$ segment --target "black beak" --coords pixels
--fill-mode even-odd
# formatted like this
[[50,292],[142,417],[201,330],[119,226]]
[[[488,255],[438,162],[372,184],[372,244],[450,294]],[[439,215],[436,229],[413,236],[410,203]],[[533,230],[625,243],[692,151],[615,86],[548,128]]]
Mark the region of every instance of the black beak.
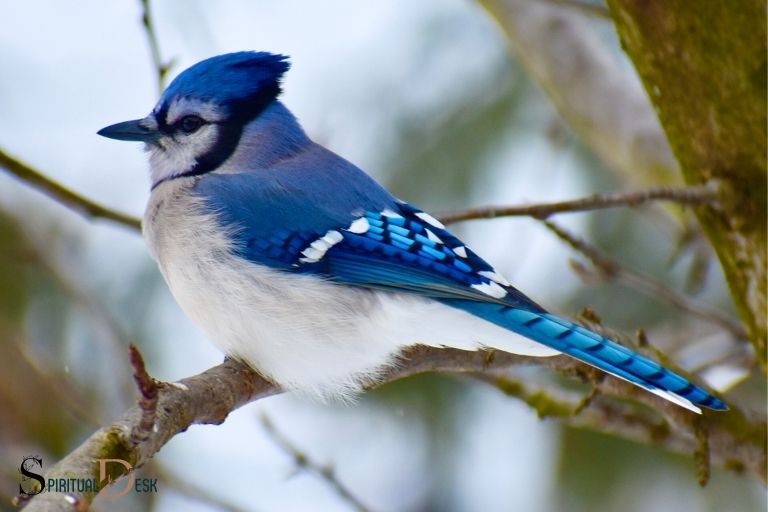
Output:
[[156,129],[148,128],[146,119],[139,119],[119,123],[108,126],[98,131],[97,134],[108,138],[125,141],[136,141],[148,143],[156,142],[161,136],[161,132]]

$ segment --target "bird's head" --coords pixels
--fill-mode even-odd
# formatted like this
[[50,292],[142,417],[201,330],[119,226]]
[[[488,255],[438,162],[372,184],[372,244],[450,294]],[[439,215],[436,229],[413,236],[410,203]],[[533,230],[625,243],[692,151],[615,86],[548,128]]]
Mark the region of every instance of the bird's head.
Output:
[[173,177],[203,174],[216,168],[235,151],[244,126],[259,115],[281,93],[280,80],[289,67],[286,56],[260,52],[238,52],[213,57],[199,62],[178,75],[165,90],[152,112],[144,118],[115,124],[102,129],[98,134],[112,139],[144,142],[149,151],[154,185]]

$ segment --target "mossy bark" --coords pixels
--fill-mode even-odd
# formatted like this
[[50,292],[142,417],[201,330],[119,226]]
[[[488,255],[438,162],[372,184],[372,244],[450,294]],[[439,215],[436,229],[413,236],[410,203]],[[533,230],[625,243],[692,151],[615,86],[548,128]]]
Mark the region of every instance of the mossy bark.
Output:
[[718,256],[729,284],[732,297],[764,369],[766,365],[766,199],[767,192],[766,146],[766,5],[760,0],[723,1],[719,0],[607,0],[622,45],[637,69],[681,168],[684,180],[690,185],[712,184],[722,192],[719,204],[697,210],[697,215]]

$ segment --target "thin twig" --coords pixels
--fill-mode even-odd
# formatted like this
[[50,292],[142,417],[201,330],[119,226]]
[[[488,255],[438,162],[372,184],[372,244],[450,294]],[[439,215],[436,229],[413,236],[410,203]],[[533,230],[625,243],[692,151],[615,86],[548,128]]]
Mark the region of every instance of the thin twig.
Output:
[[265,430],[272,440],[293,458],[294,462],[298,467],[314,474],[318,476],[333,488],[336,493],[345,501],[356,510],[360,512],[365,512],[369,510],[359,499],[336,478],[332,467],[322,465],[314,461],[306,454],[297,448],[280,432],[277,429],[266,414],[262,413],[260,416],[260,420]]
[[[599,383],[595,384],[587,395],[577,401],[574,397],[574,393],[553,392],[548,389],[530,389],[525,383],[514,380],[507,376],[495,377],[485,374],[477,374],[476,378],[494,386],[506,395],[519,399],[535,410],[539,418],[557,417],[564,420],[571,427],[590,427],[596,425],[621,425],[625,433],[631,433],[628,437],[640,442],[652,444],[666,440],[675,435],[664,418],[648,414],[626,402],[603,400],[599,392]],[[594,407],[588,406],[595,403]]]
[[141,231],[141,221],[137,218],[112,210],[74,192],[45,176],[40,172],[12,157],[0,149],[0,166],[25,183],[39,190],[53,199],[74,211],[88,218],[98,218],[107,219],[137,231]]
[[158,384],[147,372],[143,358],[137,347],[131,343],[129,346],[129,358],[134,371],[134,380],[140,393],[138,404],[141,414],[140,420],[130,434],[130,441],[135,446],[147,439],[152,432],[155,424],[158,399]]
[[563,392],[552,389],[531,389],[522,382],[511,378],[507,375],[499,376],[486,373],[476,373],[472,375],[475,379],[491,385],[502,391],[505,395],[517,398],[526,404],[535,411],[539,419],[552,418],[567,418],[573,415],[577,402]]
[[[567,201],[516,206],[496,207],[486,207],[442,214],[437,217],[446,224],[469,220],[488,219],[510,216],[528,216],[543,219],[557,213],[587,211],[624,206],[636,206],[653,201],[666,200],[682,204],[697,205],[715,200],[716,193],[708,187],[687,187],[685,188],[657,188],[621,194],[599,194]],[[113,221],[138,231],[142,228],[140,219],[107,208],[79,195],[47,177],[31,167],[0,150],[0,165],[13,175],[45,193],[55,200],[75,211],[89,218],[101,218]]]
[[150,50],[152,62],[157,74],[157,81],[159,93],[163,92],[167,75],[173,64],[173,61],[163,62],[156,33],[149,3],[149,0],[140,0],[142,11],[142,22],[146,35]]
[[746,334],[743,328],[736,320],[716,309],[704,304],[669,287],[652,277],[634,270],[627,269],[591,245],[550,221],[544,220],[543,224],[561,239],[569,244],[572,248],[586,256],[590,261],[605,277],[616,280],[632,288],[642,292],[652,297],[658,298],[680,309],[707,321],[715,323],[726,329],[739,339],[746,339]]
[[187,481],[158,463],[154,463],[151,468],[151,474],[157,475],[161,482],[164,489],[169,488],[178,493],[197,502],[209,505],[217,509],[227,512],[246,512],[245,509],[218,496],[214,496],[201,487],[192,483]]
[[558,202],[516,206],[485,207],[456,212],[452,212],[439,215],[440,220],[446,224],[462,221],[514,216],[529,216],[544,219],[558,213],[588,211],[624,206],[638,206],[649,202],[663,200],[688,205],[699,205],[710,202],[716,199],[716,191],[706,186],[676,188],[670,187],[653,188],[645,190],[626,193],[608,194],[596,194],[583,198]]
[[4,357],[13,358],[15,365],[25,364],[31,371],[25,368],[24,377],[44,386],[50,398],[63,405],[66,410],[74,415],[83,423],[90,427],[97,426],[104,420],[94,409],[94,405],[88,401],[90,397],[74,386],[69,378],[64,378],[47,367],[34,352],[26,341],[14,336],[9,340],[4,340],[11,345],[4,348]]
[[[130,343],[119,323],[115,320],[103,301],[93,297],[84,287],[86,280],[79,270],[66,265],[64,260],[50,250],[50,239],[28,224],[28,220],[21,216],[17,216],[18,220],[24,229],[28,250],[24,256],[30,263],[37,264],[52,278],[54,282],[76,307],[79,307],[88,318],[88,322],[97,333],[98,338],[104,342],[102,346],[109,352],[103,356],[110,360],[116,360],[124,355],[125,349]],[[114,384],[125,404],[130,403],[134,400],[134,387],[130,379],[116,378]],[[91,415],[96,411],[91,403],[90,410]],[[117,373],[112,373],[115,377],[123,375]],[[93,425],[98,425],[102,421],[95,421]]]
[[588,407],[595,399],[599,394],[599,386],[593,386],[588,394],[584,396],[580,402],[576,406],[573,411],[573,415],[578,415]]

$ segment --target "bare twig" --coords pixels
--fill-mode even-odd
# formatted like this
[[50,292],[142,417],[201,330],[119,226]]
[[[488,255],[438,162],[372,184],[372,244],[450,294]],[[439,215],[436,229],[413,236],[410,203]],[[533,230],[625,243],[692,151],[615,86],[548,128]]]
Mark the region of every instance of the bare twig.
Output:
[[146,371],[145,364],[142,356],[138,349],[135,345],[129,344],[129,358],[134,371],[134,380],[140,393],[138,404],[141,414],[140,420],[130,434],[130,441],[134,446],[147,439],[153,429],[155,423],[158,398],[158,385]]
[[76,212],[88,218],[100,218],[110,220],[136,231],[141,231],[141,221],[136,218],[110,209],[78,194],[50,179],[26,164],[12,157],[0,149],[0,166],[25,183],[39,190],[53,199]]
[[739,323],[734,319],[714,308],[704,304],[669,287],[650,276],[624,267],[617,262],[583,240],[573,235],[556,224],[545,220],[544,225],[574,249],[586,256],[590,261],[605,277],[619,281],[632,288],[664,301],[701,319],[718,324],[740,339],[746,339],[746,333]]
[[[469,220],[494,218],[510,216],[529,216],[543,219],[557,213],[588,211],[623,206],[637,206],[653,201],[665,200],[690,205],[697,205],[713,201],[717,195],[710,187],[689,187],[681,188],[663,187],[627,193],[615,194],[597,194],[583,198],[561,202],[499,207],[486,207],[442,214],[438,217],[446,224]],[[112,210],[74,192],[45,176],[35,169],[0,150],[0,166],[24,182],[40,190],[53,199],[88,218],[101,218],[113,221],[140,232],[141,226],[140,219]]]
[[[51,250],[51,242],[47,232],[39,233],[27,219],[20,215],[15,215],[23,226],[29,249],[26,254],[26,259],[41,266],[75,306],[80,308],[87,317],[89,324],[95,331],[103,349],[109,351],[102,356],[109,360],[118,360],[124,353],[125,349],[130,343],[122,328],[102,301],[94,297],[85,288],[86,279],[81,268],[70,265],[69,261],[61,258]],[[129,404],[133,399],[135,389],[131,381],[121,374],[113,373],[114,379],[113,383],[118,391],[122,404]],[[92,403],[86,406],[92,416],[97,412]],[[90,421],[94,425],[99,425],[102,421]]]
[[286,452],[291,456],[296,466],[316,475],[326,482],[337,494],[355,510],[361,512],[365,512],[369,510],[346,486],[339,481],[334,472],[332,467],[322,465],[312,460],[308,455],[297,448],[280,432],[277,429],[267,415],[262,413],[260,416],[260,420],[265,430],[272,440]]
[[246,512],[244,509],[233,503],[227,501],[218,496],[214,496],[198,485],[195,485],[181,478],[173,472],[158,464],[153,464],[151,470],[151,474],[156,475],[162,483],[164,489],[169,488],[176,492],[197,502],[209,505],[214,508],[228,512]]
[[78,388],[72,385],[71,379],[63,379],[60,373],[55,373],[40,360],[25,340],[14,336],[5,348],[3,356],[13,361],[15,365],[24,365],[24,376],[29,379],[45,386],[45,391],[58,402],[64,405],[68,411],[75,415],[84,423],[90,427],[98,426],[102,420],[101,416],[93,405],[88,396]]
[[480,379],[496,387],[505,394],[522,400],[536,411],[539,418],[557,417],[572,427],[582,427],[589,428],[593,425],[621,425],[622,436],[641,443],[654,444],[668,439],[672,433],[669,423],[664,419],[633,407],[629,404],[611,401],[600,397],[598,386],[594,386],[590,392],[578,401],[568,397],[562,393],[554,394],[549,390],[532,390],[525,385],[506,376],[495,378],[485,375],[479,375]]
[[578,415],[582,413],[595,399],[599,394],[599,389],[597,386],[593,386],[588,394],[584,396],[580,402],[576,406],[573,411],[573,415]]
[[513,379],[507,375],[499,376],[486,373],[475,373],[472,377],[497,388],[505,394],[519,399],[535,411],[539,419],[550,418],[566,418],[573,415],[576,407],[576,402],[560,393],[550,390],[531,390],[523,383]]
[[159,47],[158,38],[156,34],[152,15],[149,0],[140,0],[142,11],[142,22],[146,35],[150,50],[153,65],[156,71],[159,94],[164,90],[167,75],[173,64],[172,60],[165,62],[163,61]]
[[699,205],[711,202],[716,199],[716,191],[704,186],[697,187],[662,187],[626,193],[608,194],[596,194],[583,198],[558,202],[516,206],[486,207],[447,213],[439,216],[440,220],[446,224],[470,220],[515,216],[528,216],[545,219],[554,214],[558,213],[588,211],[624,206],[638,206],[649,202],[662,200],[688,205]]

